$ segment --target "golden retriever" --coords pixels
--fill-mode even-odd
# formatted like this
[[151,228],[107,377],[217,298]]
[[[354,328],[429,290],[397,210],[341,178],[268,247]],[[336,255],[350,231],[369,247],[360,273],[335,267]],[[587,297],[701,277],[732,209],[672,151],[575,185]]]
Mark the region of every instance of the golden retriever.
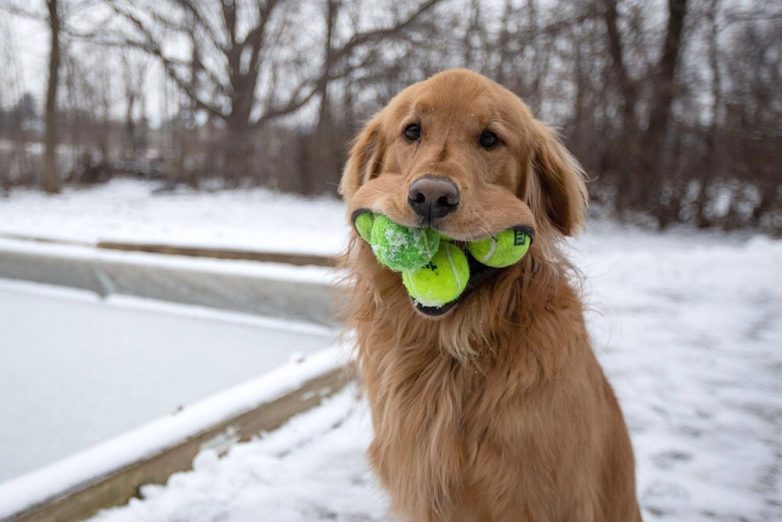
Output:
[[548,126],[533,118],[527,106],[513,93],[475,72],[450,69],[405,89],[369,121],[352,146],[340,186],[350,215],[366,208],[407,226],[430,226],[461,243],[519,225],[535,231],[532,247],[520,263],[504,269],[480,269],[475,262],[467,291],[453,304],[440,308],[423,307],[409,299],[399,275],[377,264],[370,247],[354,236],[344,259],[351,282],[348,326],[355,329],[359,366],[371,409],[375,437],[369,449],[370,462],[390,496],[393,514],[404,521],[639,521],[640,515],[636,498],[632,447],[620,408],[590,346],[574,270],[559,248],[562,239],[578,230],[584,218],[587,197],[581,168]]

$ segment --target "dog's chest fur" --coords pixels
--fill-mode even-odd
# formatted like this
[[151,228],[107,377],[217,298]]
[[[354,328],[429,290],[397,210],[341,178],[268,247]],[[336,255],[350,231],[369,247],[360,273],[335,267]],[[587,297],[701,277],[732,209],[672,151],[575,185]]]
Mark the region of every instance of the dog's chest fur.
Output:
[[[517,315],[491,301],[500,301],[497,288],[474,296],[472,302],[441,321],[422,320],[413,310],[397,282],[382,272],[369,281],[359,279],[355,296],[365,297],[353,311],[360,368],[372,413],[374,438],[369,449],[370,461],[387,492],[399,520],[423,521],[619,521],[638,520],[632,476],[632,454],[619,407],[591,349],[579,300],[569,285],[547,286],[547,293],[537,293]],[[509,288],[501,279],[495,287]],[[603,493],[606,489],[614,493],[610,499]]]
[[[392,497],[401,503],[412,520],[484,520],[489,518],[488,505],[502,502],[502,496],[517,496],[517,491],[498,491],[498,484],[517,484],[527,474],[521,466],[528,466],[532,475],[544,467],[536,462],[535,449],[531,452],[526,448],[532,435],[531,425],[525,422],[525,400],[534,403],[539,399],[527,397],[531,377],[518,373],[521,368],[491,359],[469,363],[460,362],[444,351],[435,347],[420,346],[404,349],[371,335],[361,353],[362,368],[373,408],[373,419],[376,436],[370,448],[370,457],[385,486],[394,492]],[[533,372],[539,373],[535,358],[516,355]],[[515,476],[510,480],[496,481],[492,473],[501,473],[506,470]],[[472,491],[481,491],[484,498],[472,498]],[[539,488],[531,484],[526,490],[533,494]]]
[[367,369],[375,375],[367,389],[372,396],[374,431],[383,435],[375,438],[370,448],[370,458],[388,488],[393,489],[408,509],[425,498],[433,506],[419,505],[415,512],[442,511],[449,509],[450,499],[457,497],[467,476],[467,463],[474,458],[475,448],[467,442],[487,426],[475,426],[468,411],[485,391],[481,382],[483,378],[442,353],[416,354],[411,351],[407,353],[385,354],[372,369]]

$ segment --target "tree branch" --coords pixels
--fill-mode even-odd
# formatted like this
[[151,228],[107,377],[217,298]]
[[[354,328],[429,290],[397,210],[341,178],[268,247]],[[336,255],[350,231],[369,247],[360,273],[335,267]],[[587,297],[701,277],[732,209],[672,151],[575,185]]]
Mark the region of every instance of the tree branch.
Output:
[[156,57],[161,61],[167,74],[172,78],[179,88],[183,90],[199,108],[204,110],[215,116],[224,119],[228,116],[218,107],[209,103],[200,97],[193,89],[189,81],[181,76],[176,67],[177,61],[165,55],[160,44],[140,19],[132,13],[120,7],[114,3],[111,3],[111,9],[124,18],[139,32],[145,40],[140,42],[126,37],[120,44],[139,49]]

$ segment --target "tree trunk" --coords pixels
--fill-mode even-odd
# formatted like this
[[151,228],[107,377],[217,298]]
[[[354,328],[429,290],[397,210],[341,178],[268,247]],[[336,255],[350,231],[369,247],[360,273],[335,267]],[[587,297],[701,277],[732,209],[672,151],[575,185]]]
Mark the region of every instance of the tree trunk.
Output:
[[620,110],[622,117],[622,128],[625,133],[635,131],[636,123],[635,109],[637,100],[637,91],[635,83],[630,76],[626,68],[622,38],[618,28],[618,16],[616,0],[604,0],[604,19],[608,43],[608,48],[611,59],[611,68],[619,87],[621,95],[621,105]]
[[[243,178],[257,178],[253,164],[253,142],[255,131],[251,122],[252,111],[256,100],[256,88],[259,80],[262,50],[265,40],[266,27],[278,1],[272,0],[258,4],[257,23],[244,38],[239,38],[240,22],[242,15],[239,11],[240,3],[227,1],[222,2],[222,17],[229,40],[222,50],[227,62],[231,109],[229,114],[225,117],[227,142],[225,147],[224,164],[227,186],[234,188],[239,186]],[[249,57],[249,62],[243,65],[243,56]]]
[[61,189],[61,184],[57,167],[58,126],[57,97],[59,81],[60,61],[60,36],[61,20],[59,10],[59,0],[46,0],[49,17],[50,35],[51,39],[50,46],[49,67],[45,119],[45,149],[43,183],[43,189],[49,193],[58,193]]
[[223,166],[226,186],[229,188],[237,188],[240,186],[242,179],[250,177],[252,172],[252,155],[253,155],[250,129],[245,117],[236,117],[228,118],[226,128],[226,135],[227,141],[224,148],[224,162]]
[[618,86],[620,97],[620,104],[619,111],[621,116],[620,133],[613,155],[618,178],[616,204],[618,213],[622,216],[631,207],[637,204],[638,194],[643,193],[643,188],[639,186],[639,180],[633,167],[638,160],[638,123],[636,115],[636,108],[638,95],[636,82],[632,79],[627,69],[624,57],[624,44],[618,26],[617,0],[603,0],[603,20],[605,24],[608,50],[611,60],[611,72]]
[[[642,154],[643,161],[641,175],[644,181],[644,186],[664,189],[666,175],[660,168],[665,159],[664,148],[674,95],[676,70],[678,66],[683,34],[684,22],[687,10],[687,0],[669,0],[669,13],[666,33],[655,79],[650,107],[649,122],[643,141]],[[658,197],[646,203],[653,209],[662,203]]]
[[330,83],[330,76],[337,64],[335,60],[333,43],[338,16],[343,3],[339,0],[327,0],[325,16],[326,28],[326,36],[324,40],[323,57],[323,65],[321,73],[321,78],[317,86],[318,95],[320,99],[317,124],[313,136],[309,136],[307,156],[309,160],[302,170],[299,182],[299,190],[302,194],[309,195],[319,192],[316,187],[322,180],[332,178],[334,170],[339,168],[335,163],[335,159],[341,160],[335,138],[335,129],[331,99],[329,93]]
[[719,0],[711,0],[707,16],[709,23],[709,62],[711,73],[712,104],[711,109],[711,121],[705,139],[703,161],[699,177],[699,192],[695,204],[695,218],[698,228],[707,228],[711,224],[706,212],[709,196],[708,191],[711,183],[715,176],[719,163],[716,159],[720,153],[717,147],[717,141],[719,114],[722,101],[721,90],[721,78],[719,62],[719,53],[718,38],[719,34],[718,19]]
[[123,155],[125,160],[136,160],[138,157],[138,151],[136,145],[136,123],[133,115],[136,102],[135,94],[129,86],[126,86],[126,100],[125,123],[127,146]]
[[[658,72],[655,84],[646,136],[647,143],[659,145],[664,137],[670,116],[670,111],[674,95],[674,83],[682,41],[682,37],[687,4],[687,0],[669,0],[669,16],[666,34],[658,68]],[[656,152],[650,155],[655,158],[660,156]]]

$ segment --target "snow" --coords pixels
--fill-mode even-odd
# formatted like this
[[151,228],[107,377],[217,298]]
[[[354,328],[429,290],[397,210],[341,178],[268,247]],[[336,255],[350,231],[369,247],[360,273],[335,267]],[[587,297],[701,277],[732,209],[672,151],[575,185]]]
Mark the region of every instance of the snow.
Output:
[[147,522],[185,520],[189,522],[214,521],[256,522],[260,520],[279,522],[293,522],[323,520],[352,521],[385,521],[385,498],[360,454],[369,442],[370,424],[365,405],[355,399],[353,390],[347,388],[317,408],[295,418],[280,429],[251,442],[235,445],[225,458],[219,459],[213,450],[204,451],[194,460],[194,472],[174,474],[166,486],[150,485],[142,487],[143,501],[132,499],[126,508],[101,512],[92,522]]
[[[157,453],[161,450],[228,419],[232,418],[294,390],[306,381],[343,366],[347,363],[346,350],[335,346],[306,356],[300,355],[293,357],[291,361],[270,372],[216,394],[204,400],[189,406],[88,449],[0,485],[0,520],[47,498],[53,493],[63,491]],[[220,451],[216,447],[207,451]]]
[[581,264],[589,276],[590,325],[601,362],[618,393],[631,431],[637,455],[640,498],[648,520],[782,520],[782,382],[780,378],[782,363],[782,242],[759,237],[743,240],[731,236],[699,238],[695,235],[652,235],[629,229],[617,229],[609,237],[584,237]]
[[90,243],[101,240],[160,243],[257,250],[323,254],[333,254],[343,249],[348,229],[342,204],[334,198],[305,199],[262,189],[210,192],[195,192],[184,189],[171,193],[157,192],[158,183],[127,180],[117,180],[105,185],[84,189],[67,188],[61,196],[53,197],[31,190],[16,190],[7,200],[0,199],[0,234],[23,235]]
[[[632,435],[637,459],[639,496],[646,521],[772,521],[782,519],[782,420],[782,278],[782,242],[757,237],[679,232],[661,235],[599,222],[574,244],[573,257],[586,273],[584,291],[589,307],[588,318],[597,353],[620,398]],[[96,522],[167,521],[173,520],[250,522],[259,519],[281,521],[329,520],[346,521],[387,520],[387,501],[368,468],[364,453],[372,434],[366,403],[346,392],[274,432],[235,447],[223,460],[208,451],[197,459],[195,472],[175,474],[165,486],[148,486],[128,506],[106,511],[96,518]]]
[[20,420],[0,423],[0,482],[91,446],[240,382],[251,379],[289,361],[294,354],[310,354],[333,343],[334,331],[313,325],[119,296],[101,300],[94,293],[0,279],[0,312],[3,340],[0,344],[0,418]]
[[[585,274],[583,289],[596,352],[621,401],[636,450],[639,496],[646,521],[782,521],[782,241],[746,234],[676,230],[660,234],[599,220],[590,223],[585,234],[572,243],[572,257]],[[372,433],[366,403],[349,390],[256,440],[235,445],[223,459],[208,449],[197,458],[194,472],[174,474],[166,486],[144,486],[142,498],[99,515],[99,522],[243,521],[387,520],[387,501],[368,468],[364,453]],[[47,198],[36,193],[18,192],[0,203],[0,231],[92,242],[98,239],[154,241],[333,254],[342,249],[347,233],[343,205],[330,199],[304,200],[264,191],[148,196],[153,184],[122,182],[88,190],[67,192],[63,198]]]

